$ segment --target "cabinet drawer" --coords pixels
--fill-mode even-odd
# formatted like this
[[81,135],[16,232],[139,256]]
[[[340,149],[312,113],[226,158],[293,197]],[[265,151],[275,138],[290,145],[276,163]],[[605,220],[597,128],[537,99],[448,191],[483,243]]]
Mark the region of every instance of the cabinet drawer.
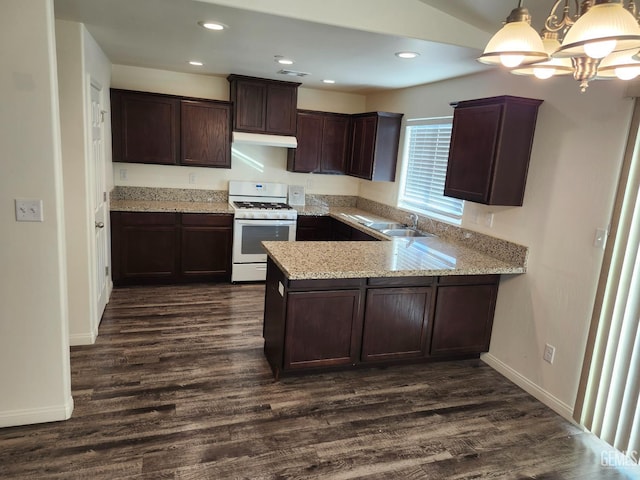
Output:
[[143,212],[120,212],[120,218],[123,225],[127,226],[146,225],[173,225],[177,224],[178,216],[179,214],[175,213]]
[[457,276],[440,276],[438,279],[438,285],[459,285],[482,284],[497,284],[499,281],[500,275],[461,275]]
[[383,277],[379,278],[368,278],[368,285],[373,286],[428,286],[433,284],[435,280],[435,277]]
[[314,290],[335,289],[360,287],[365,284],[365,279],[314,279],[310,280],[289,280],[289,289],[294,290]]
[[227,214],[182,214],[182,225],[203,226],[232,226],[233,220],[233,215]]

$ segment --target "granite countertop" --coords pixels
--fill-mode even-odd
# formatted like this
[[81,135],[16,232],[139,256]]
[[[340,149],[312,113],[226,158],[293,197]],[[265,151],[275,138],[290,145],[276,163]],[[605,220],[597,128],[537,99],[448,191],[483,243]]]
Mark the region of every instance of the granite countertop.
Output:
[[[290,280],[309,279],[355,278],[406,276],[432,276],[498,274],[520,274],[526,272],[526,247],[466,231],[458,240],[439,236],[419,238],[390,238],[361,224],[368,221],[388,222],[390,219],[353,207],[306,206],[295,207],[299,216],[330,216],[383,241],[377,242],[262,242],[269,255]],[[227,202],[213,201],[127,200],[116,199],[111,201],[111,210],[125,212],[167,212],[233,214],[234,210]]]
[[166,212],[199,213],[233,214],[235,210],[226,202],[203,202],[181,201],[136,200],[112,200],[110,206],[110,211],[133,212]]
[[375,242],[349,242],[348,246],[343,242],[262,242],[268,254],[290,280],[315,279],[420,276],[472,275],[489,274],[516,274],[525,273],[525,267],[503,261],[467,247],[434,237],[423,238],[395,238],[389,241]]

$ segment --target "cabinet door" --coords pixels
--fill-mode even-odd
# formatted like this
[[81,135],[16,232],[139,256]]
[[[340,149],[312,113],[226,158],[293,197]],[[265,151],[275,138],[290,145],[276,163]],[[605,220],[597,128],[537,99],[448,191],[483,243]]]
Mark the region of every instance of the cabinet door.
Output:
[[264,133],[266,128],[267,87],[266,83],[252,81],[240,80],[234,80],[235,89],[234,110],[234,130],[252,132]]
[[298,112],[297,138],[298,144],[296,149],[289,149],[289,157],[288,170],[303,173],[319,172],[321,167],[320,164],[320,159],[322,148],[322,143],[323,117],[317,114],[306,112]]
[[337,241],[350,241],[352,238],[352,227],[336,219],[332,218],[331,219],[332,240]]
[[322,138],[321,169],[322,173],[341,174],[346,173],[348,153],[349,153],[350,129],[351,122],[349,118],[345,116],[329,115],[324,118]]
[[431,309],[432,287],[414,287],[412,288],[379,288],[367,290],[361,360],[365,362],[421,357],[426,355],[430,337],[429,322]]
[[355,241],[378,241],[378,239],[356,228],[351,227],[351,236],[350,240]]
[[501,122],[503,109],[502,105],[486,105],[472,107],[460,108],[455,111],[449,159],[444,194],[451,197],[460,198],[482,203],[486,203],[489,195],[490,183],[493,173],[493,164],[495,157],[499,130]]
[[172,213],[147,213],[115,212],[112,216],[114,223],[112,242],[112,252],[114,268],[114,284],[119,285],[150,283],[171,283],[177,280],[177,261],[179,253],[179,235],[178,214]]
[[377,118],[372,116],[354,118],[353,125],[352,146],[349,170],[349,175],[355,176],[360,178],[371,179],[373,171],[373,164],[375,148],[376,130]]
[[439,356],[469,354],[476,354],[488,351],[498,288],[498,284],[487,284],[485,285],[456,285],[438,286],[431,347],[431,356]]
[[267,98],[265,122],[265,129],[267,133],[283,135],[296,135],[296,119],[297,87],[284,85],[270,84],[267,87]]
[[353,364],[357,362],[361,337],[360,290],[344,290],[337,291],[293,292],[288,294],[285,342],[284,369],[298,369]]
[[297,216],[296,237],[296,241],[328,241],[332,240],[331,221],[331,217]]
[[231,128],[231,110],[230,105],[212,102],[182,100],[181,105],[181,165],[231,168],[231,154],[230,150]]
[[229,280],[231,271],[232,215],[182,214],[180,272],[183,280],[192,281],[219,280]]
[[164,96],[132,92],[119,92],[113,97],[117,100],[114,104],[115,115],[114,130],[114,161],[121,162],[163,164],[178,164],[178,157],[177,133],[179,129],[179,100]]

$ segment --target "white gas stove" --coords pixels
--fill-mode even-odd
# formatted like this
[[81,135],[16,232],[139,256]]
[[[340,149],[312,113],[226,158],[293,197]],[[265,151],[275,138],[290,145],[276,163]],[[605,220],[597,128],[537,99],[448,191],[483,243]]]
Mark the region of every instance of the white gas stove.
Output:
[[234,230],[233,249],[232,282],[243,281],[262,281],[266,279],[266,262],[267,256],[261,245],[261,241],[295,241],[297,211],[286,204],[288,187],[286,184],[261,182],[229,181],[229,202],[234,209]]

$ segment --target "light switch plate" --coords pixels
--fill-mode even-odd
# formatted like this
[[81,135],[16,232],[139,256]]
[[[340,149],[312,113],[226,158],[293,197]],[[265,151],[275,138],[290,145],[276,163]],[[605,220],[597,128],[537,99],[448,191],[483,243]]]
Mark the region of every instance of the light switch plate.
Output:
[[594,238],[594,242],[593,243],[594,247],[604,249],[606,242],[608,234],[608,233],[607,229],[603,228],[597,228],[596,231]]
[[15,199],[15,204],[16,220],[20,222],[44,222],[43,213],[43,201],[38,199]]

